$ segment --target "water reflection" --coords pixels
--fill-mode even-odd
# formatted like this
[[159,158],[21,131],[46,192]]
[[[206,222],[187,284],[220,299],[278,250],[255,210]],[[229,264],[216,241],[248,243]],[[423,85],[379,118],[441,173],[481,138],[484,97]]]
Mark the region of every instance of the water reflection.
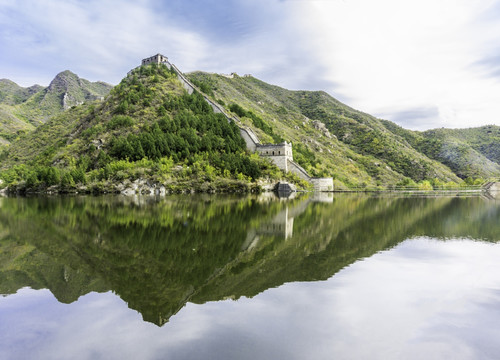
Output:
[[253,297],[267,289],[296,281],[325,280],[358,259],[368,257],[384,249],[393,247],[405,239],[422,236],[444,239],[451,238],[470,238],[493,242],[500,239],[500,228],[497,224],[500,208],[499,203],[478,197],[464,198],[456,197],[414,198],[329,195],[280,199],[268,194],[260,197],[206,196],[192,196],[168,197],[163,199],[114,197],[59,198],[1,198],[0,294],[12,294],[24,287],[49,289],[61,303],[71,303],[86,293],[114,291],[132,308],[140,312],[145,320],[161,326],[189,302],[198,304],[228,298]]

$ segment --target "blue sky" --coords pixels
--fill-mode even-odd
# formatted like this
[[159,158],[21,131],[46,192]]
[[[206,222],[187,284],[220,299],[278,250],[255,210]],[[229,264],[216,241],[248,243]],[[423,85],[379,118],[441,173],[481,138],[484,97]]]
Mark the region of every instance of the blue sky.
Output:
[[158,53],[164,54],[183,71],[203,70],[209,72],[251,74],[267,82],[291,89],[324,90],[352,107],[413,129],[425,129],[439,127],[468,127],[500,123],[500,0],[423,0],[417,1],[383,0],[376,1],[364,0],[183,0],[158,1],[142,0],[28,0],[22,1],[0,0],[0,78],[8,78],[23,86],[35,84],[47,85],[58,72],[68,69],[89,80],[100,80],[115,84],[143,58]]

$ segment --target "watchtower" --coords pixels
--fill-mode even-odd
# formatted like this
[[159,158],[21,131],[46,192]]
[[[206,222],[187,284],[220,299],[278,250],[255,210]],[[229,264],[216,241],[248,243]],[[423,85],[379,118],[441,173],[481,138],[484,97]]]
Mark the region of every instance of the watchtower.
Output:
[[145,65],[153,63],[160,64],[166,62],[168,62],[168,58],[158,53],[158,54],[155,55],[148,58],[143,59],[141,65]]
[[257,144],[256,151],[263,157],[268,157],[272,161],[280,168],[288,172],[288,162],[293,160],[292,148],[292,144],[285,142],[278,144]]

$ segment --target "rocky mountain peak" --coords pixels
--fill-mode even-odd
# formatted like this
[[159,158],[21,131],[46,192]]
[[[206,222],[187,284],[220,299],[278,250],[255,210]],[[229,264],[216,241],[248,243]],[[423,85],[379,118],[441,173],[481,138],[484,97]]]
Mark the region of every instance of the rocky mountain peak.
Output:
[[47,91],[64,91],[68,89],[71,85],[77,85],[78,83],[79,77],[75,74],[68,70],[64,70],[66,71],[61,72],[58,74],[56,76],[51,82],[48,87]]

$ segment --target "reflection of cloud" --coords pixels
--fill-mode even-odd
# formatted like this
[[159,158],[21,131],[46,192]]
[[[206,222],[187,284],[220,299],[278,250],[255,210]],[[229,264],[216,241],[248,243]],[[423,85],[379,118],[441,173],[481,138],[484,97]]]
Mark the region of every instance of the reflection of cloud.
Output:
[[497,341],[500,331],[500,285],[499,272],[500,245],[462,240],[436,241],[425,237],[404,242],[395,248],[354,263],[327,281],[287,284],[264,292],[251,299],[213,302],[202,305],[188,304],[162,328],[142,321],[139,314],[130,310],[116,295],[91,293],[70,305],[59,304],[47,291],[21,290],[17,294],[0,299],[0,356],[46,359],[70,358],[75,359],[99,358],[184,359],[202,358],[317,359],[403,359],[438,358],[469,359],[492,358],[500,352],[500,345]]
[[[438,316],[429,322],[429,326],[421,331],[418,337],[418,342],[430,343],[439,341],[442,342],[449,342],[455,344],[456,349],[462,349],[468,358],[477,358],[494,359],[498,357],[499,346],[498,345],[498,339],[500,335],[500,329],[498,329],[498,321],[500,318],[500,291],[493,289],[485,289],[481,294],[481,300],[477,301],[471,298],[466,310],[453,308],[449,311],[445,310]],[[484,331],[475,331],[475,329],[481,329]],[[453,359],[453,352],[451,356]]]

